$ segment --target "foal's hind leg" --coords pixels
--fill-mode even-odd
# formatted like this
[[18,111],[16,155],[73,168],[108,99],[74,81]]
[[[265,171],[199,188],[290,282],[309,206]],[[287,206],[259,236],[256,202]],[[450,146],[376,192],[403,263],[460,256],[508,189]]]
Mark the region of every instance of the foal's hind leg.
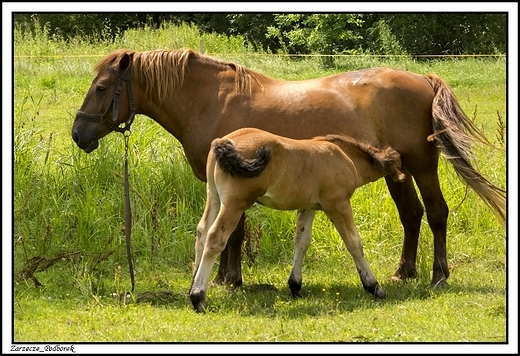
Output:
[[386,299],[386,294],[377,281],[364,257],[362,245],[360,237],[354,223],[351,206],[349,201],[344,201],[326,210],[324,206],[324,211],[333,223],[341,236],[348,250],[353,258],[361,280],[364,289],[375,297],[381,299]]
[[302,276],[301,271],[303,260],[311,241],[312,231],[312,226],[316,211],[312,210],[306,210],[302,209],[298,210],[297,217],[296,231],[294,239],[294,255],[292,267],[288,283],[291,293],[293,297],[301,297]]
[[195,274],[200,264],[208,232],[216,218],[220,208],[220,199],[216,193],[208,189],[207,193],[207,197],[204,212],[197,226],[196,232],[195,253],[194,269],[193,273]]
[[395,203],[398,210],[400,219],[404,230],[404,239],[399,267],[392,277],[395,280],[404,280],[417,276],[416,263],[418,244],[421,222],[424,211],[423,207],[418,197],[410,174],[404,168],[402,169],[405,173],[405,180],[402,182],[395,182],[390,176],[386,176],[385,179],[390,193]]
[[209,279],[211,275],[213,265],[219,253],[223,251],[231,233],[233,232],[237,225],[243,212],[233,208],[226,208],[226,206],[222,206],[215,220],[209,230],[205,242],[201,260],[195,273],[193,279],[189,294],[194,309],[198,312],[204,312],[206,303],[206,293]]

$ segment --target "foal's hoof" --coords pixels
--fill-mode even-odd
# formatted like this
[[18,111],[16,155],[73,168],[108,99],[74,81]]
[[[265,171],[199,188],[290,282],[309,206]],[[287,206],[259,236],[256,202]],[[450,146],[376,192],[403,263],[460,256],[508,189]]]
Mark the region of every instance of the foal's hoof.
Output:
[[295,278],[291,275],[289,279],[288,280],[288,285],[290,289],[292,297],[294,298],[299,297],[303,297],[301,290],[302,284],[302,283],[301,279],[297,279]]
[[371,294],[377,299],[386,299],[386,294],[384,290],[380,287],[379,283],[376,282],[375,285],[371,284],[372,285],[365,285],[363,286],[366,292],[370,293]]
[[194,291],[190,292],[190,299],[194,308],[195,311],[199,313],[205,313],[205,305],[206,307],[205,299],[206,301],[205,295],[205,291],[199,291],[201,290],[197,291]]
[[375,298],[380,299],[386,299],[386,292],[378,285],[376,285],[375,289],[373,294]]
[[303,298],[303,295],[301,289],[296,290],[292,290],[291,288],[291,294],[293,298]]

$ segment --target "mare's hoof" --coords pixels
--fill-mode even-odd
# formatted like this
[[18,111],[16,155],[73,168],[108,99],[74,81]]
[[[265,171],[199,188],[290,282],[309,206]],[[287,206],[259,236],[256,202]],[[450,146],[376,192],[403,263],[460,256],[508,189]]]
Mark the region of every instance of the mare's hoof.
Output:
[[212,282],[212,284],[217,285],[222,285],[224,282],[224,280],[222,276],[218,275],[217,275]]
[[226,277],[224,284],[227,288],[234,289],[238,288],[242,286],[243,282],[241,278],[234,278]]
[[406,281],[402,279],[401,276],[397,275],[393,275],[390,279],[391,281],[396,282],[404,282]]
[[417,277],[417,272],[414,268],[410,268],[400,267],[394,274],[391,278],[392,281],[400,282],[404,282],[408,279]]
[[224,287],[229,290],[235,290],[241,287],[242,287],[242,283],[238,284],[232,283],[224,283]]
[[446,279],[443,278],[438,281],[432,281],[430,285],[431,288],[434,289],[442,289],[449,288],[450,286],[446,280]]

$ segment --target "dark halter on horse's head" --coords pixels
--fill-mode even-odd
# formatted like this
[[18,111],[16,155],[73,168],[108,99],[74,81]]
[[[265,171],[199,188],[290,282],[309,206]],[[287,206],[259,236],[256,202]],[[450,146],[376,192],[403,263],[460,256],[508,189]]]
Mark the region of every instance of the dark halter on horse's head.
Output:
[[[80,111],[78,111],[76,116],[87,121],[105,124],[114,131],[124,133],[129,130],[135,115],[135,106],[131,86],[131,65],[122,73],[113,67],[108,65],[107,69],[118,78],[112,101],[103,114],[90,114]],[[125,122],[123,128],[116,124],[116,122],[118,115],[118,101],[124,80],[127,84],[127,91],[129,103],[129,117]],[[112,109],[112,121],[108,120],[109,114],[111,107]]]

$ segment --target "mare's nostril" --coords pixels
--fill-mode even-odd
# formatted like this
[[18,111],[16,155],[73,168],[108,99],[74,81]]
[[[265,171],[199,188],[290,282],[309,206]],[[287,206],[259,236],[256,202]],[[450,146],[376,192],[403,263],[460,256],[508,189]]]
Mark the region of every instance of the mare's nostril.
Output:
[[72,137],[74,141],[74,142],[78,143],[78,135],[74,132],[72,133]]

